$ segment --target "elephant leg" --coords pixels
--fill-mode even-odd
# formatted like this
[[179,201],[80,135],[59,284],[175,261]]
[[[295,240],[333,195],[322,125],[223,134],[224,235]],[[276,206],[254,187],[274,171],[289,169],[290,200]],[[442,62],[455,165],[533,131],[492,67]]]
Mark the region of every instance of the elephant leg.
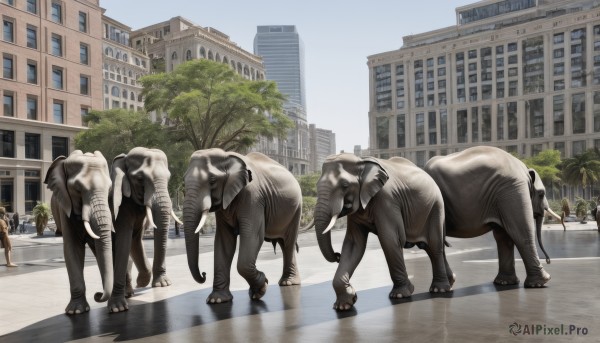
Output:
[[301,210],[299,208],[286,232],[288,238],[281,241],[279,241],[283,254],[283,259],[284,261],[282,277],[279,281],[280,286],[300,285],[301,282],[296,259],[296,249],[298,230],[300,223]]
[[336,300],[332,308],[338,311],[345,311],[351,309],[357,300],[356,292],[350,283],[350,279],[365,253],[368,235],[368,231],[360,227],[354,222],[348,219],[348,226],[342,248],[340,261],[332,283],[336,294]]
[[239,255],[237,263],[237,269],[239,273],[249,283],[249,295],[251,299],[256,300],[260,299],[267,291],[268,281],[264,273],[256,269],[256,260],[264,239],[265,225],[264,217],[256,215],[261,211],[254,211],[253,216],[248,215],[247,218],[238,218],[240,227],[240,244]]
[[[390,298],[401,298],[410,297],[414,291],[414,287],[408,277],[403,256],[403,247],[397,234],[398,230],[404,231],[404,228],[402,224],[394,223],[388,223],[385,225],[377,225],[378,235],[388,266],[391,278],[393,283],[393,287],[389,295]],[[399,229],[391,229],[385,227],[389,226],[392,227],[395,225],[401,225]]]
[[452,291],[452,286],[448,278],[448,274],[446,270],[446,263],[445,256],[443,248],[439,246],[439,243],[433,244],[429,243],[425,249],[425,250],[429,257],[432,265],[433,279],[429,291],[433,293],[441,293],[448,292]]
[[[114,262],[114,284],[111,297],[108,302],[109,312],[119,312],[128,310],[128,304],[126,298],[127,292],[126,288],[127,278],[127,273],[129,257],[132,244],[132,236],[131,225],[135,224],[131,222],[131,218],[126,218],[126,212],[121,212],[115,223],[115,240],[114,249],[115,253]],[[120,211],[124,211],[123,207]]]
[[[138,275],[136,281],[136,288],[146,287],[150,282],[152,275],[151,267],[144,249],[143,242],[143,233],[144,229],[140,228],[139,230],[135,230],[132,238],[131,247],[131,251],[130,256],[138,271]],[[132,279],[130,274],[130,279]]]
[[71,299],[64,311],[68,314],[78,314],[90,311],[90,306],[86,299],[86,288],[83,273],[85,253],[85,242],[82,236],[80,238],[74,228],[70,228],[66,218],[61,214],[60,222],[56,225],[61,225],[63,232],[63,247],[65,262],[69,278]]
[[231,266],[237,243],[237,236],[233,233],[233,229],[223,220],[219,211],[216,216],[217,226],[215,235],[214,252],[214,272],[213,291],[205,301],[210,304],[228,302],[234,298],[229,289],[230,285],[230,278]]
[[499,268],[498,274],[493,283],[500,285],[511,285],[518,284],[520,281],[516,274],[515,267],[514,249],[515,245],[513,241],[503,228],[499,227],[493,227],[493,234],[496,241],[498,250]]
[[133,290],[131,273],[133,262],[132,258],[128,259],[128,260],[126,276],[125,297],[128,298],[132,297],[134,294],[134,290]]

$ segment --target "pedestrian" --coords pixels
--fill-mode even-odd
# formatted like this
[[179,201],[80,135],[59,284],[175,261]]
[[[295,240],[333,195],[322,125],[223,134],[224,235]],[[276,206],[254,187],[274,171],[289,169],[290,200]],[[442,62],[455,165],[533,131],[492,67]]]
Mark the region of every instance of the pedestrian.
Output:
[[13,218],[10,218],[9,221],[9,225],[11,234],[15,234],[16,232],[15,228],[15,224]]
[[21,232],[20,229],[19,224],[20,226],[19,216],[18,212],[15,212],[13,216],[13,219],[16,230],[16,232]]
[[[5,256],[7,264],[6,263],[7,267],[16,267],[17,265],[12,263],[11,258],[11,253],[12,247],[8,233],[8,225],[5,219],[0,219],[0,247],[5,249]],[[0,207],[0,214],[2,214],[0,218],[6,218],[5,211],[4,207]]]

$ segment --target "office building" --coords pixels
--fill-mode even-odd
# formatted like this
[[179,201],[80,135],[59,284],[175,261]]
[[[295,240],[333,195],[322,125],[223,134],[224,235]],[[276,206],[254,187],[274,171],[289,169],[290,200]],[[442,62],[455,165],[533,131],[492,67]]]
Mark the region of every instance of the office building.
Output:
[[3,101],[3,107],[0,119],[0,203],[9,212],[29,213],[38,201],[50,202],[51,193],[42,183],[48,169],[55,158],[61,155],[68,155],[73,149],[73,138],[82,128],[82,118],[89,110],[102,108],[102,28],[101,19],[102,11],[97,0],[63,1],[37,0],[2,0],[0,4],[0,12],[3,22],[3,34],[0,43],[0,53],[3,59],[3,73],[0,79],[0,91]]
[[323,163],[327,157],[336,153],[336,148],[335,133],[329,130],[317,128],[315,124],[309,124],[310,148],[310,171],[314,173],[320,173]]
[[102,15],[103,33],[103,85],[104,99],[103,108],[106,110],[119,108],[134,111],[139,111],[143,110],[144,104],[141,93],[143,89],[139,78],[149,73],[150,63],[148,56],[142,51],[134,49],[130,46],[130,42],[131,28],[109,17]]
[[592,0],[511,0],[499,1],[487,0],[456,8],[457,25],[419,34],[403,37],[403,46],[399,49],[368,56],[370,92],[369,128],[371,153],[379,157],[404,156],[422,167],[431,156],[448,154],[476,145],[492,145],[529,158],[546,149],[558,149],[564,157],[571,157],[593,147],[600,147],[600,2]]
[[260,56],[263,60],[267,80],[271,80],[277,83],[279,91],[287,97],[284,107],[287,115],[295,123],[295,127],[291,129],[286,140],[279,142],[284,146],[279,150],[286,154],[276,157],[279,161],[295,174],[305,175],[310,170],[309,149],[309,139],[306,109],[304,78],[304,45],[294,25],[273,25],[271,26],[258,26],[254,41],[254,53]]

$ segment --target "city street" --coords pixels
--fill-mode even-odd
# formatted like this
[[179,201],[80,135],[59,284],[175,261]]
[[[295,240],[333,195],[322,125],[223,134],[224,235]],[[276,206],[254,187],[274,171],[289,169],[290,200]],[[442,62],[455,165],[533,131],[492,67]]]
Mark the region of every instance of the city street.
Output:
[[[62,240],[48,231],[39,239],[33,233],[12,236],[14,261],[20,267],[8,268],[0,264],[1,313],[0,318],[0,342],[124,341],[165,342],[207,341],[216,342],[305,342],[358,341],[461,342],[552,341],[596,342],[600,340],[600,303],[597,292],[600,269],[600,236],[594,223],[567,223],[567,233],[559,225],[544,225],[543,242],[552,262],[544,267],[553,277],[544,289],[523,289],[524,267],[517,254],[516,269],[521,282],[519,286],[496,286],[491,282],[497,273],[496,246],[491,233],[472,239],[448,238],[453,247],[447,248],[448,260],[457,276],[453,294],[431,295],[428,291],[431,280],[431,266],[426,254],[416,248],[405,250],[407,271],[416,289],[410,299],[390,300],[391,282],[384,257],[376,236],[370,234],[367,251],[351,280],[359,296],[354,309],[340,314],[331,308],[336,296],[330,283],[338,265],[325,261],[318,248],[314,231],[300,234],[298,261],[303,284],[299,286],[277,287],[282,267],[282,253],[274,254],[272,244],[263,244],[256,266],[265,273],[269,281],[268,293],[259,301],[250,301],[246,283],[235,270],[235,256],[231,275],[232,303],[207,306],[205,300],[211,290],[213,274],[212,235],[201,236],[200,268],[207,273],[207,282],[201,285],[194,282],[187,265],[183,233],[177,238],[171,229],[168,243],[167,272],[174,284],[169,287],[136,289],[136,294],[129,300],[130,308],[126,313],[109,314],[105,303],[94,303],[93,293],[101,289],[99,273],[93,256],[87,247],[85,275],[90,313],[73,316],[64,315],[64,309],[69,299],[69,285],[62,254]],[[334,248],[339,252],[345,231],[333,231]],[[148,255],[152,257],[153,241],[145,239]]]

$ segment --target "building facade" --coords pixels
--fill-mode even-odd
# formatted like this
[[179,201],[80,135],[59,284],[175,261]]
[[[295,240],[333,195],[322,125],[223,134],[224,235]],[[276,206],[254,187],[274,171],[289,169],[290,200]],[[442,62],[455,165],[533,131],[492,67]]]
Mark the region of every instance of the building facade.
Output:
[[149,73],[150,63],[148,56],[142,51],[138,50],[132,48],[130,42],[131,28],[109,17],[102,15],[103,59],[103,85],[104,99],[103,108],[106,110],[119,108],[134,111],[139,111],[143,110],[144,104],[141,93],[143,88],[139,80],[139,78]]
[[0,203],[10,212],[29,213],[38,201],[50,202],[51,193],[42,183],[48,168],[56,157],[69,154],[73,149],[73,138],[82,128],[82,118],[89,110],[102,108],[102,23],[101,19],[102,11],[97,0],[62,1],[44,0],[2,0],[0,4],[0,13],[3,23],[3,34],[0,43],[0,53],[3,59],[3,73],[0,79],[0,91],[3,101],[2,114],[0,118],[0,145]]
[[422,167],[431,156],[448,154],[476,145],[492,145],[528,157],[547,149],[558,149],[564,157],[571,157],[593,147],[600,147],[600,2],[593,0],[508,0],[504,1],[486,0],[456,9],[457,25],[425,33],[404,37],[401,49],[368,56],[370,92],[369,128],[371,154],[382,157],[404,156]]
[[281,142],[284,146],[281,150],[287,154],[278,158],[285,161],[284,165],[293,173],[303,175],[309,172],[310,168],[308,121],[307,123],[304,77],[304,45],[294,25],[276,25],[274,26],[258,26],[254,41],[254,53],[263,59],[267,79],[277,82],[279,91],[287,97],[284,107],[288,116],[295,122],[295,127],[290,131],[286,140]]
[[315,124],[309,124],[310,148],[310,168],[311,172],[316,173],[321,172],[322,165],[327,157],[336,153],[336,147],[335,134],[330,130],[317,128]]

